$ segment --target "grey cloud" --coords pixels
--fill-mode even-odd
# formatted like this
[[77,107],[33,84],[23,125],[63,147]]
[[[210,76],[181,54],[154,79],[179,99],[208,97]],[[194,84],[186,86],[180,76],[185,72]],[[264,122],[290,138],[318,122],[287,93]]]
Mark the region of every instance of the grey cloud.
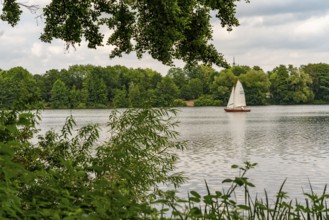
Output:
[[[221,28],[217,20],[213,19],[214,29],[214,39],[213,43],[230,63],[235,56],[237,63],[250,66],[257,65],[267,70],[280,64],[290,64],[296,65],[318,62],[325,62],[329,57],[329,44],[327,38],[329,31],[326,27],[327,22],[322,20],[329,18],[324,16],[329,14],[329,0],[253,0],[248,4],[241,0],[238,4],[237,12],[241,25],[228,34]],[[163,65],[159,62],[154,60],[147,55],[141,60],[137,59],[134,53],[115,59],[109,60],[110,47],[100,48],[96,50],[87,49],[84,44],[76,50],[65,52],[63,43],[55,41],[51,44],[42,44],[39,39],[42,28],[41,24],[37,25],[33,15],[26,11],[19,25],[13,29],[8,25],[1,26],[0,37],[0,69],[7,69],[21,65],[33,73],[43,73],[50,69],[62,69],[77,64],[88,64],[105,66],[110,65],[122,65],[133,68],[150,68],[165,74],[170,67]],[[312,18],[321,18],[323,23],[313,32],[307,28],[313,25],[312,21],[320,21]],[[178,66],[182,67],[184,63],[178,62]],[[295,30],[300,26],[301,31]]]
[[237,13],[239,17],[250,16],[264,15],[265,16],[276,14],[285,14],[289,13],[298,14],[301,16],[306,13],[308,15],[315,15],[324,13],[329,10],[329,1],[323,0],[274,0],[276,1],[270,0],[251,0],[251,2],[247,4],[243,2],[239,2]]

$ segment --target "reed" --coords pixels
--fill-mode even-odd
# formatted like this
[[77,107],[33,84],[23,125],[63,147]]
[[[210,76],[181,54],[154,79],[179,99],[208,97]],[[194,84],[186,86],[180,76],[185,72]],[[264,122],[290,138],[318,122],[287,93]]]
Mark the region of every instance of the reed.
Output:
[[[249,181],[246,175],[248,171],[256,166],[256,163],[245,162],[243,166],[233,165],[232,168],[241,170],[236,178],[222,180],[222,184],[230,184],[229,187],[223,187],[223,191],[218,191],[212,192],[205,180],[206,194],[202,195],[195,191],[189,192],[187,199],[183,199],[171,197],[171,202],[167,198],[166,206],[163,206],[161,211],[171,212],[169,215],[168,212],[165,218],[163,214],[160,219],[182,219],[204,220],[225,219],[229,220],[244,219],[279,220],[297,220],[329,219],[329,211],[327,203],[329,196],[327,193],[327,187],[326,185],[320,195],[315,193],[310,182],[310,189],[310,193],[303,192],[304,199],[300,201],[288,198],[288,193],[284,191],[284,186],[287,180],[284,180],[274,198],[270,199],[266,190],[264,190],[264,197],[260,198],[252,195],[250,189],[256,186]],[[237,199],[238,196],[243,197],[243,201]]]

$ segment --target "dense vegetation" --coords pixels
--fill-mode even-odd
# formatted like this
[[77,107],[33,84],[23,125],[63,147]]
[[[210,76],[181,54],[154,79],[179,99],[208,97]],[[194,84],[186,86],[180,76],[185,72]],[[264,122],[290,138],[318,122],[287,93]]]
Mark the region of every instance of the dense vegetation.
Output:
[[89,220],[100,219],[169,219],[192,219],[196,220],[235,219],[325,219],[329,217],[328,207],[326,201],[329,196],[326,192],[326,186],[322,194],[305,193],[305,200],[301,202],[289,199],[288,194],[283,190],[284,182],[276,195],[267,195],[265,190],[265,198],[255,197],[251,192],[253,185],[245,174],[256,165],[245,161],[244,166],[233,165],[232,168],[240,170],[236,178],[222,180],[223,190],[219,191],[214,191],[205,184],[207,192],[204,196],[192,190],[187,198],[176,197],[175,190],[185,180],[181,173],[174,173],[174,165],[176,160],[175,151],[182,150],[185,146],[183,142],[177,140],[177,134],[174,128],[177,124],[173,119],[175,110],[154,109],[129,109],[123,112],[114,111],[110,116],[108,126],[112,136],[105,142],[96,144],[98,139],[98,128],[95,124],[76,129],[73,119],[69,116],[60,133],[49,130],[45,135],[38,137],[37,143],[32,144],[29,140],[37,131],[35,127],[37,113],[12,111],[2,111],[0,119],[0,154],[1,158],[0,163],[0,219],[85,219]]
[[[37,134],[38,110],[42,104],[52,108],[80,108],[162,106],[183,105],[182,100],[196,99],[196,105],[216,105],[225,103],[230,89],[238,77],[244,83],[250,104],[291,104],[295,103],[328,102],[328,64],[312,64],[302,68],[280,66],[266,74],[260,68],[236,67],[217,72],[206,66],[190,65],[183,69],[171,69],[165,78],[151,70],[134,70],[118,66],[112,67],[74,66],[66,70],[51,70],[42,75],[33,75],[20,66],[1,72],[0,113],[0,219],[328,219],[328,213],[326,187],[322,195],[306,194],[305,203],[289,200],[286,193],[280,189],[273,203],[268,197],[252,199],[249,189],[252,185],[245,173],[256,165],[247,162],[241,167],[234,165],[241,173],[236,178],[223,180],[224,184],[232,184],[226,190],[213,192],[206,186],[209,192],[203,196],[193,190],[187,198],[177,198],[174,191],[163,188],[162,183],[177,188],[184,180],[182,174],[174,173],[175,151],[184,149],[184,143],[177,140],[176,122],[171,120],[176,111],[157,108],[131,108],[123,112],[113,111],[109,119],[110,139],[103,143],[98,143],[98,128],[94,124],[76,130],[74,120],[69,116],[60,133],[49,131],[32,143],[31,138]],[[239,24],[235,16],[236,0],[216,0],[196,1],[192,0],[126,1],[88,0],[83,1],[61,0],[51,0],[44,9],[45,28],[40,40],[51,42],[53,38],[63,39],[69,46],[79,44],[84,38],[92,49],[101,45],[104,37],[99,26],[105,25],[112,31],[107,43],[114,46],[111,57],[136,51],[138,57],[146,53],[168,65],[175,59],[181,59],[190,64],[200,62],[227,66],[222,57],[209,42],[212,36],[211,12],[215,12],[223,27],[231,28]],[[3,0],[1,19],[14,26],[19,21],[22,10],[26,5],[15,0]],[[244,200],[242,204],[234,200],[239,188],[243,189]],[[35,6],[26,6],[33,10]]]
[[27,103],[37,99],[48,108],[76,108],[139,107],[147,106],[152,107],[185,106],[185,101],[194,100],[195,106],[211,106],[226,105],[232,87],[238,78],[244,86],[248,105],[289,104],[329,103],[329,64],[310,64],[299,68],[281,65],[266,73],[258,67],[236,66],[219,71],[207,66],[189,65],[184,68],[171,68],[165,77],[155,71],[148,69],[129,69],[123,66],[103,67],[88,65],[84,66],[78,65],[66,69],[58,70],[52,69],[41,75],[33,75],[21,67],[16,67],[9,70],[0,72],[0,108],[5,109],[17,107],[17,102],[23,101]]

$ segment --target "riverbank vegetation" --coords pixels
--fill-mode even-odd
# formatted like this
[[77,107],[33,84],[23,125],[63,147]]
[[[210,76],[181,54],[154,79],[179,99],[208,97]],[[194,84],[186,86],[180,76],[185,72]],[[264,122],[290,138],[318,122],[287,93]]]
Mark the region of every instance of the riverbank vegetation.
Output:
[[175,110],[158,108],[140,109],[131,108],[124,111],[113,111],[109,117],[108,128],[111,135],[107,141],[98,144],[98,125],[90,125],[77,129],[73,117],[68,117],[65,124],[60,132],[48,131],[43,135],[39,135],[37,142],[32,144],[30,140],[38,132],[36,127],[38,112],[2,111],[0,119],[1,158],[0,163],[1,170],[0,177],[0,219],[144,219],[164,220],[175,219],[213,220],[220,219],[328,219],[329,215],[327,203],[328,196],[325,185],[322,194],[315,194],[310,183],[311,193],[304,193],[305,200],[290,199],[288,193],[284,191],[284,183],[275,195],[268,195],[266,189],[263,198],[252,193],[255,186],[248,178],[247,172],[257,165],[246,161],[242,166],[232,164],[232,168],[237,170],[237,176],[219,181],[218,189],[212,190],[205,181],[207,192],[203,195],[195,191],[190,191],[186,197],[178,197],[176,193],[182,183],[186,180],[182,173],[175,173],[176,152],[184,149],[185,143],[178,140],[178,134],[174,129],[177,123],[174,119]]
[[66,69],[58,70],[52,69],[41,75],[30,73],[22,67],[16,67],[9,70],[1,70],[0,75],[0,108],[4,109],[13,108],[18,100],[38,99],[46,108],[106,108],[111,107],[120,108],[148,106],[153,107],[185,106],[187,101],[193,101],[195,106],[213,106],[226,105],[232,87],[238,79],[242,82],[245,90],[248,105],[287,104],[320,104],[329,103],[329,64],[310,64],[299,68],[281,65],[266,73],[259,67],[237,66],[218,71],[208,66],[198,65],[189,65],[184,68],[171,68],[165,76],[155,71],[148,69],[131,69],[121,66],[103,67],[88,65],[76,65]]
[[[328,219],[326,186],[322,195],[307,194],[304,202],[289,200],[281,187],[274,201],[266,195],[264,199],[252,197],[249,189],[255,186],[247,179],[246,172],[256,165],[248,162],[242,167],[234,165],[241,173],[235,178],[223,180],[223,184],[231,184],[228,188],[213,192],[205,185],[208,191],[206,196],[192,190],[187,198],[178,198],[174,192],[185,180],[183,174],[175,172],[176,151],[184,149],[184,142],[179,141],[174,127],[178,124],[173,120],[176,111],[159,108],[138,108],[144,106],[155,107],[181,105],[186,100],[196,100],[197,105],[225,105],[230,90],[237,78],[243,82],[250,105],[274,104],[329,103],[328,66],[324,64],[312,64],[299,68],[280,66],[267,73],[256,67],[237,66],[218,72],[207,66],[190,65],[200,62],[224,67],[228,66],[222,56],[210,42],[212,38],[211,12],[215,11],[222,27],[231,30],[240,23],[235,16],[237,0],[215,1],[116,1],[110,4],[106,1],[93,0],[89,1],[52,1],[44,6],[43,13],[45,26],[40,40],[50,42],[54,39],[63,39],[68,47],[77,45],[86,40],[90,49],[103,45],[104,35],[101,31],[106,29],[112,34],[105,41],[115,48],[111,51],[110,58],[135,51],[140,58],[145,52],[165,64],[171,64],[175,58],[190,64],[185,69],[173,68],[165,76],[148,69],[130,69],[120,66],[109,67],[83,66],[73,66],[66,70],[50,70],[41,75],[33,74],[21,67],[1,71],[0,76],[0,144],[0,219],[174,219]],[[60,132],[49,131],[40,136],[36,128],[39,118],[38,110],[43,106],[53,108],[85,108],[134,107],[121,112],[113,111],[109,119],[108,127],[112,135],[105,143],[98,143],[98,128],[96,124],[76,129],[74,120],[70,116]],[[15,1],[3,1],[2,13],[0,19],[14,26],[18,23],[24,7],[34,10],[39,6],[31,6]],[[243,190],[244,202],[235,200],[239,188]],[[30,141],[38,135],[37,141]]]

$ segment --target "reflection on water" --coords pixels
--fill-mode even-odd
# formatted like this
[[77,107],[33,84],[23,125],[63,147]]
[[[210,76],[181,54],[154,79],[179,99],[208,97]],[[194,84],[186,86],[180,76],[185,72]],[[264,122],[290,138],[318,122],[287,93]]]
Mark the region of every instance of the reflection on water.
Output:
[[[220,182],[227,177],[234,177],[238,171],[230,169],[232,164],[241,164],[246,160],[258,163],[257,167],[249,173],[248,177],[256,185],[257,193],[262,194],[265,187],[270,196],[277,192],[284,179],[288,178],[284,188],[289,194],[291,198],[302,196],[302,189],[309,192],[309,179],[311,182],[314,190],[320,192],[329,181],[329,106],[275,106],[253,107],[250,113],[225,113],[222,107],[188,108],[181,108],[177,118],[181,122],[178,129],[183,139],[188,141],[187,150],[179,152],[180,158],[177,169],[185,172],[190,179],[182,188],[182,195],[188,190],[205,191],[204,180],[206,180],[212,189],[221,190]],[[58,130],[65,120],[65,117],[72,113],[75,117],[79,126],[91,123],[99,123],[102,128],[103,136],[106,136],[106,123],[111,110],[46,110],[43,114],[43,120],[41,126],[42,130],[53,128]]]
[[191,180],[183,186],[190,190],[206,190],[203,183],[205,178],[212,188],[220,189],[219,184],[223,179],[237,175],[237,171],[229,168],[233,164],[241,164],[247,160],[260,164],[253,170],[248,175],[253,183],[257,186],[257,192],[262,194],[264,187],[270,193],[275,194],[284,180],[288,178],[284,188],[292,198],[302,196],[302,189],[309,191],[309,178],[315,190],[321,190],[329,181],[329,139],[329,106],[267,106],[265,107],[254,107],[250,113],[225,113],[222,108],[203,108],[183,109],[179,117],[181,124],[179,130],[184,138],[189,140],[188,149],[182,153],[178,168],[185,171]]

